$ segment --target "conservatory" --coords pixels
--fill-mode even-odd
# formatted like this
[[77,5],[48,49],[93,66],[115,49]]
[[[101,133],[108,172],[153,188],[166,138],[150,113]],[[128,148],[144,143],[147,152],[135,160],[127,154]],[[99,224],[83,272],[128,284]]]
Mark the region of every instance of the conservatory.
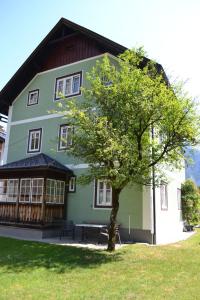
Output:
[[69,180],[73,177],[73,172],[59,162],[44,154],[39,154],[34,156],[4,165],[0,167],[0,223],[10,223],[40,226],[51,226],[56,221],[65,219],[65,209],[67,197],[68,185]]

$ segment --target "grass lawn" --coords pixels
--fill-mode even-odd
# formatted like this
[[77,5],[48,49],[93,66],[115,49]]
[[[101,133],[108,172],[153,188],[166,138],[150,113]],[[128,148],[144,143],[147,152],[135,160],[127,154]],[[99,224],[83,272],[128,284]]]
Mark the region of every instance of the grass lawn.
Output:
[[6,238],[0,238],[0,299],[38,299],[94,299],[154,299],[175,299],[188,300],[200,299],[200,230],[193,237],[186,241],[180,243],[164,246],[128,245],[117,251],[113,254],[110,254],[105,251],[84,249],[17,240]]

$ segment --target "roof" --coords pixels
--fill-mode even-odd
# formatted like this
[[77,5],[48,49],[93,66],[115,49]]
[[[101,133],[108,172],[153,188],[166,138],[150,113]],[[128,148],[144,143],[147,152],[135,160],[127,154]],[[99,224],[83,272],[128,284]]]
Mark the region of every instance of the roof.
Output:
[[[38,46],[26,60],[0,92],[0,113],[7,115],[9,107],[15,99],[36,74],[41,71],[40,63],[45,55],[45,51],[48,51],[48,46],[56,40],[59,40],[59,34],[63,34],[63,30],[67,30],[67,34],[71,34],[73,32],[77,32],[82,34],[94,40],[102,46],[106,48],[108,53],[109,52],[114,55],[117,55],[124,52],[127,48],[111,40],[88,29],[70,21],[62,17],[59,21],[47,35]],[[157,68],[159,72],[163,72],[166,82],[167,78],[161,65],[156,63]],[[150,59],[144,58],[144,64]]]
[[104,37],[90,30],[83,27],[64,18],[61,18],[59,21],[42,41],[38,46],[26,60],[23,64],[17,71],[0,92],[0,113],[7,115],[8,113],[8,108],[19,94],[36,74],[41,71],[38,63],[48,49],[48,45],[54,40],[57,38],[59,32],[63,30],[63,28],[67,28],[69,32],[78,32],[90,38],[95,40],[99,43],[104,46],[114,55],[124,52],[127,48]]
[[0,170],[9,170],[36,169],[52,169],[68,173],[73,174],[72,170],[71,170],[54,159],[45,154],[41,153],[42,154],[35,155],[28,158],[23,159],[13,162],[0,166]]

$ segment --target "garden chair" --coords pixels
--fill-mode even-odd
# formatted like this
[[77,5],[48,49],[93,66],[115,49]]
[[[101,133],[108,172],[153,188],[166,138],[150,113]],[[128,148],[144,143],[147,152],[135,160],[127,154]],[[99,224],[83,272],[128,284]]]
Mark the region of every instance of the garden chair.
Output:
[[64,221],[62,225],[62,227],[60,233],[60,241],[61,239],[61,238],[65,236],[69,236],[73,237],[74,233],[74,225],[73,221]]
[[[118,225],[120,224],[116,225],[115,232],[115,234],[117,238],[120,245],[121,245],[120,229],[120,225]],[[100,239],[100,237],[101,235],[106,237],[108,240],[109,236],[108,228],[103,228],[100,232],[99,237],[99,241]]]

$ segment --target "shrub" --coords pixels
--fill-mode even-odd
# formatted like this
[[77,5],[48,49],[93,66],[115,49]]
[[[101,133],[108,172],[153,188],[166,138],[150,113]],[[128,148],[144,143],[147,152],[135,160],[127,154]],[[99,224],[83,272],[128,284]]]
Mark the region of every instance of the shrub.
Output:
[[200,196],[199,191],[197,187],[194,182],[190,179],[188,179],[182,184],[181,191],[181,195],[182,209],[183,219],[190,225],[196,225],[200,223]]

